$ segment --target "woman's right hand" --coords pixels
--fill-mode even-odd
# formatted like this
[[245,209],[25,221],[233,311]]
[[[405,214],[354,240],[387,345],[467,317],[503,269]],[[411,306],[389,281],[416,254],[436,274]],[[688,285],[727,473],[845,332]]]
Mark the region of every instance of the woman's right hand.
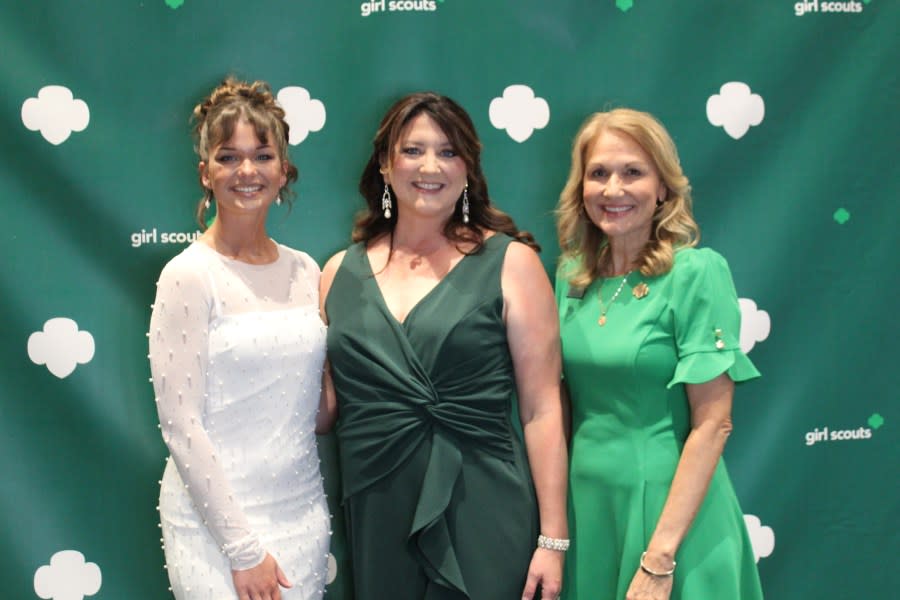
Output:
[[282,600],[280,587],[290,588],[292,585],[278,565],[274,557],[267,553],[262,563],[250,569],[242,570],[232,570],[233,581],[239,600]]

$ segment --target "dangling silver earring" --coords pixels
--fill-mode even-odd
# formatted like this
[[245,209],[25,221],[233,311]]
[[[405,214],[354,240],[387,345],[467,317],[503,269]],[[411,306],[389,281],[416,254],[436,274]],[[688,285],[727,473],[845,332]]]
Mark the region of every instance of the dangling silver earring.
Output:
[[658,198],[657,197],[656,203],[656,207],[659,208],[663,206],[664,202],[662,199]]
[[468,184],[466,184],[464,188],[463,196],[462,201],[462,210],[461,208],[462,215],[462,219],[464,224],[469,224],[469,202],[467,193],[468,189]]
[[207,210],[209,210],[211,206],[210,198],[208,196],[205,200],[204,204],[204,208]]
[[282,204],[282,200],[280,196],[281,195],[278,195],[275,200],[275,202],[276,206],[280,206]]
[[391,214],[392,202],[388,184],[386,183],[384,187],[384,190],[382,198],[382,208],[385,219],[391,219]]

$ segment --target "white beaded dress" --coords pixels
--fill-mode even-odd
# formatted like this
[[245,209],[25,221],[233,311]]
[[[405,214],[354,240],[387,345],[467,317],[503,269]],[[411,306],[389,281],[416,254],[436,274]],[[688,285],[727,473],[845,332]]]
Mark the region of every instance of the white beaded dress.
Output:
[[322,485],[314,428],[320,393],[326,329],[318,313],[319,267],[307,254],[279,245],[276,262],[256,266],[224,257],[202,242],[195,242],[168,263],[160,276],[148,335],[152,377],[163,438],[170,452],[161,484],[159,508],[167,569],[174,596],[179,600],[219,600],[236,598],[231,571],[253,568],[271,553],[294,586],[281,592],[284,600],[321,598],[324,590],[330,535],[330,519]]

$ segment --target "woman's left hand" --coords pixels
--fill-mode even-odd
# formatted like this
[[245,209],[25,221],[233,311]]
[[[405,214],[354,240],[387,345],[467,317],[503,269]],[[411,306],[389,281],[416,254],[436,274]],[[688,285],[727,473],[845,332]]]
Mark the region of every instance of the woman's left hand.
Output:
[[[530,564],[525,587],[522,596],[522,600],[556,600],[560,595],[562,588],[562,581],[563,565],[565,556],[564,552],[542,548],[537,548],[534,553]],[[537,585],[541,585],[541,594],[539,598],[535,596]]]
[[665,577],[659,577],[648,574],[638,568],[626,593],[625,600],[668,600],[672,591],[673,581],[673,577],[669,576]]

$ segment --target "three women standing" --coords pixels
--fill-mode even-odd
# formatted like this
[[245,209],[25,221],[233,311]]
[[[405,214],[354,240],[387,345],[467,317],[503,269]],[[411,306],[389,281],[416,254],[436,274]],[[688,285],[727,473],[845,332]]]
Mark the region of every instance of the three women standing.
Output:
[[[341,411],[337,431],[356,598],[377,599],[556,598],[560,592],[568,529],[565,506],[567,467],[559,388],[561,335],[565,378],[572,404],[571,520],[575,537],[566,569],[566,597],[647,599],[762,598],[752,552],[721,454],[728,434],[734,382],[759,376],[738,345],[740,315],[727,263],[712,250],[695,250],[698,231],[691,215],[690,189],[667,131],[648,114],[622,109],[592,116],[576,137],[572,168],[558,211],[563,260],[557,280],[558,321],[551,290],[531,237],[491,204],[480,164],[480,145],[470,118],[453,100],[429,92],[403,97],[384,116],[359,187],[368,205],[355,224],[352,247],[329,260],[322,277],[309,256],[274,243],[264,231],[267,212],[297,175],[287,156],[287,124],[267,87],[228,80],[195,110],[201,181],[206,192],[199,216],[216,200],[217,219],[204,235],[165,267],[160,279],[150,330],[150,357],[163,435],[171,452],[159,501],[169,573],[176,598],[311,599],[322,595],[329,531],[313,435]],[[330,369],[318,418],[325,334],[318,311],[330,321],[327,337]],[[516,401],[524,440],[509,420]]]

